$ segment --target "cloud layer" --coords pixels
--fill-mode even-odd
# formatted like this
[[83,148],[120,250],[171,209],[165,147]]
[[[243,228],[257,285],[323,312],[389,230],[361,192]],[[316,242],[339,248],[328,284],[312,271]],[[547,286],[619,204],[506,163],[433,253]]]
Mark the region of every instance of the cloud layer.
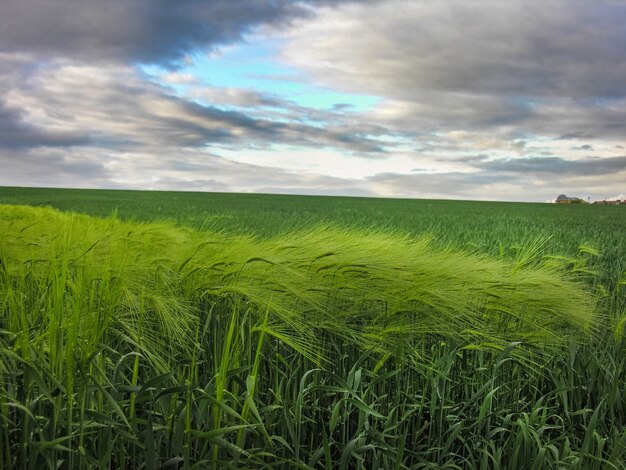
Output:
[[557,2],[529,2],[525,1],[489,2],[386,0],[371,5],[351,4],[334,10],[326,9],[314,20],[302,22],[295,28],[284,52],[286,59],[311,73],[320,81],[351,90],[388,97],[387,117],[399,125],[409,120],[409,124],[424,129],[455,128],[472,129],[489,127],[506,129],[522,127],[528,131],[555,136],[562,128],[564,133],[585,132],[604,135],[623,135],[626,125],[626,89],[623,85],[626,68],[626,29],[620,26],[626,17],[626,5],[622,2],[604,2],[601,7],[585,1]]
[[[597,198],[623,193],[626,180],[626,47],[626,3],[614,1],[593,4],[581,0],[545,2],[512,1],[492,2],[389,0],[374,1],[140,0],[4,0],[0,5],[0,166],[0,185],[22,185],[145,188],[521,200],[547,200],[562,192]],[[276,94],[251,88],[213,86],[210,77],[185,74],[181,66],[227,46],[270,37],[281,46],[273,60],[293,71],[298,80],[337,93],[376,96],[379,104],[360,112],[341,105],[325,109],[302,106],[285,91],[294,87],[276,76]],[[158,65],[165,72],[157,77],[145,72],[144,64]]]

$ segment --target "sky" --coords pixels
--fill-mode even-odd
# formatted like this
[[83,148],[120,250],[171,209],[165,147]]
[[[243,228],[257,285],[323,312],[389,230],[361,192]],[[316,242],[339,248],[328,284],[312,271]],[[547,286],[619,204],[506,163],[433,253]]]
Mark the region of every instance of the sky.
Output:
[[235,192],[548,202],[560,194],[594,200],[625,197],[626,177],[626,1],[530,0],[305,0],[1,0],[0,5],[0,186],[26,186]]

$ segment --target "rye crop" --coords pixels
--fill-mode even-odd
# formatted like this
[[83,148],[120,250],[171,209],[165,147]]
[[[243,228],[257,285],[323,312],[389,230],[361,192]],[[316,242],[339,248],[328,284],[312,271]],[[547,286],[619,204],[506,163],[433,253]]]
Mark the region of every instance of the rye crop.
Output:
[[622,280],[601,284],[596,260],[601,255],[593,246],[582,246],[577,256],[556,256],[545,251],[550,238],[537,236],[517,246],[500,246],[494,255],[469,247],[459,249],[433,235],[414,236],[396,229],[345,228],[329,222],[264,237],[182,227],[169,223],[141,223],[19,206],[0,206],[0,461],[5,468],[607,468],[624,467],[625,429]]

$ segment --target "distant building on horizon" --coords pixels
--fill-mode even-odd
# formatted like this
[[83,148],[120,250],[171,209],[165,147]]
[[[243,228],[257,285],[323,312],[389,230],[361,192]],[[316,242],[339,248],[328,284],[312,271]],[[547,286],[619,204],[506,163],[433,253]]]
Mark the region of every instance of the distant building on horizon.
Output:
[[593,205],[617,205],[626,204],[626,202],[618,199],[616,200],[610,200],[594,201]]
[[561,195],[558,195],[555,201],[556,204],[566,204],[581,203],[584,201],[580,198],[576,197],[569,197],[563,194],[559,194]]

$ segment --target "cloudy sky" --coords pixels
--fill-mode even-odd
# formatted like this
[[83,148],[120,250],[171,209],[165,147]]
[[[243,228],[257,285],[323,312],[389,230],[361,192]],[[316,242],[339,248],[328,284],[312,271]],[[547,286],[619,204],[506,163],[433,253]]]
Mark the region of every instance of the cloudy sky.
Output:
[[548,201],[560,193],[594,199],[616,197],[626,190],[626,1],[333,0],[1,0],[0,5],[0,185],[320,194],[391,197]]

